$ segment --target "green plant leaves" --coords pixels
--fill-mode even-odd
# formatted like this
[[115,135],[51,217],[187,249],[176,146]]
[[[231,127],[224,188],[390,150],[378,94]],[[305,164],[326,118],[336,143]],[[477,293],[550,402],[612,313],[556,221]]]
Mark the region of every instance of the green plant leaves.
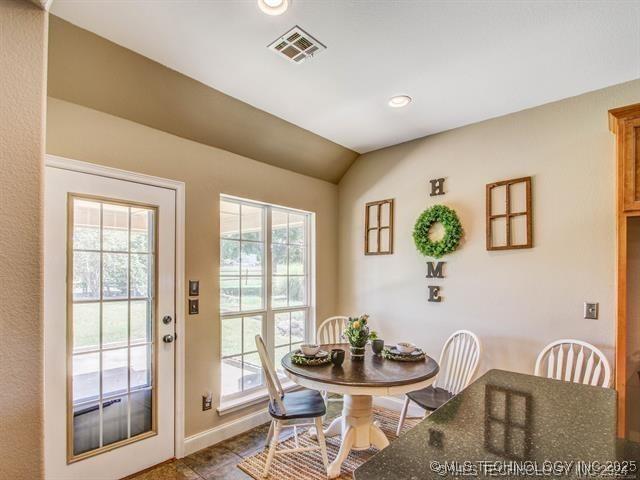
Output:
[[[450,208],[443,205],[436,205],[424,211],[418,218],[414,227],[413,237],[417,250],[425,256],[432,257],[437,259],[456,250],[464,233],[461,223],[455,211]],[[445,232],[444,237],[438,241],[432,241],[429,237],[429,232],[433,224],[438,222],[443,225]]]

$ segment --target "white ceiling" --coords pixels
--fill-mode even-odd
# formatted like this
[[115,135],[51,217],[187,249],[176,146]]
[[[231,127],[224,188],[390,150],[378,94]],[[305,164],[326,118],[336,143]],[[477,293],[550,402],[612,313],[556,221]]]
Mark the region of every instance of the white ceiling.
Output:
[[[267,16],[259,10],[255,0],[53,0],[52,13],[241,100],[361,153],[640,77],[640,0],[567,1],[523,0],[464,1],[292,0],[289,10],[280,17]],[[294,25],[299,25],[327,46],[327,50],[302,65],[291,64],[265,47]],[[404,109],[388,108],[387,99],[394,94],[408,94],[415,100]]]

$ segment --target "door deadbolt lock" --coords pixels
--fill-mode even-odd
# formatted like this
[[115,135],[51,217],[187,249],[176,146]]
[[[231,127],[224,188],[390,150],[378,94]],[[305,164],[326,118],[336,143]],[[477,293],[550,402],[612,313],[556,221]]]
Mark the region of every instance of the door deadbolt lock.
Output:
[[171,343],[175,340],[174,335],[168,334],[167,334],[163,336],[163,342],[166,343]]
[[162,320],[165,325],[167,325],[171,323],[172,321],[172,317],[168,315],[165,315]]

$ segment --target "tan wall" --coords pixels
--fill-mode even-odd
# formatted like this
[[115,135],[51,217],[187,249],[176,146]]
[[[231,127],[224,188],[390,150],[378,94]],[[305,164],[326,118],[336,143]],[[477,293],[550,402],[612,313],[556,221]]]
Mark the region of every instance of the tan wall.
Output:
[[357,153],[227,95],[88,31],[53,16],[51,20],[49,60],[49,95],[67,101],[92,108],[208,145],[224,149],[253,159],[336,183],[357,157]]
[[[347,314],[370,313],[371,323],[386,341],[410,340],[426,348],[429,353],[437,356],[445,339],[453,330],[464,328],[475,331],[483,342],[483,352],[480,369],[499,368],[532,373],[537,352],[548,342],[563,337],[583,339],[603,348],[611,358],[614,343],[615,221],[614,139],[607,126],[607,109],[640,101],[640,80],[635,81],[362,155],[339,183],[339,293],[340,312]],[[534,249],[491,252],[485,250],[485,186],[488,182],[533,175]],[[426,207],[440,202],[456,209],[467,234],[461,249],[444,258],[446,279],[426,279],[426,260],[417,253],[411,234],[416,219]],[[396,201],[395,255],[367,257],[363,255],[364,202],[395,197]],[[446,176],[446,196],[429,197],[428,180]],[[600,320],[583,320],[582,311],[584,301],[600,302]],[[442,286],[443,303],[427,303],[427,288],[429,284]]]
[[0,450],[3,454],[0,466],[0,477],[10,479],[37,479],[42,477],[43,451],[42,398],[43,392],[42,335],[41,188],[44,145],[44,121],[47,30],[47,15],[34,4],[19,0],[0,0],[0,340],[0,376],[2,383],[0,390]]
[[201,280],[200,314],[186,318],[186,435],[192,435],[236,418],[250,410],[219,417],[214,410],[201,412],[201,394],[212,390],[216,403],[220,392],[220,335],[218,278],[219,262],[219,230],[218,199],[222,193],[316,212],[317,232],[317,310],[319,319],[335,314],[337,265],[337,185],[291,172],[175,136],[100,112],[49,97],[47,121],[47,153],[186,182],[186,278]]

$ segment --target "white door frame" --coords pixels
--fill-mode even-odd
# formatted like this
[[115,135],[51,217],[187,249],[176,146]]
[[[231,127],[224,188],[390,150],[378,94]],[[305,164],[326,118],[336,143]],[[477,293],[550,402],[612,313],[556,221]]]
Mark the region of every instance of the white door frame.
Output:
[[175,350],[175,441],[174,454],[176,458],[184,457],[185,425],[184,421],[185,361],[185,248],[185,186],[184,182],[118,169],[52,155],[45,154],[45,166],[55,168],[133,182],[151,186],[174,190],[176,195],[175,270],[175,331],[176,335]]

